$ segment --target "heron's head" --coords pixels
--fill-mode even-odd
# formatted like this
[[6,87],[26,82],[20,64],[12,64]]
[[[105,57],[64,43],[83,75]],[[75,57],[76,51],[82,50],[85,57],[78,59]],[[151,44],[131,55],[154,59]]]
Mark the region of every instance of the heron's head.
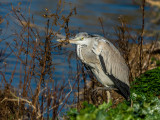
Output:
[[[71,38],[67,41],[69,41],[69,43],[80,45],[89,45],[92,39],[91,40],[92,36],[85,32],[80,32],[82,33],[78,33],[75,37]],[[65,40],[57,40],[57,41],[61,42]]]

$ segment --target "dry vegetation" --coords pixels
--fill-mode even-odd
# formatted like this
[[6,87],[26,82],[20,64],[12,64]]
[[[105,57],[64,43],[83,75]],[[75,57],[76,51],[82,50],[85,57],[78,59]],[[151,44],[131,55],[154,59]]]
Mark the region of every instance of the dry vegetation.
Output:
[[[12,73],[12,77],[10,79],[6,79],[5,75],[5,71],[0,71],[0,76],[3,87],[0,92],[0,119],[23,119],[27,118],[36,119],[57,119],[55,118],[63,119],[60,113],[64,110],[66,106],[75,106],[79,109],[81,108],[81,104],[83,101],[87,101],[96,105],[100,104],[104,101],[106,101],[106,94],[104,90],[97,91],[99,92],[93,90],[98,86],[103,86],[95,80],[92,74],[85,70],[84,66],[77,60],[77,75],[71,76],[72,80],[61,80],[57,85],[53,77],[53,75],[56,68],[56,65],[52,59],[54,57],[54,52],[58,52],[62,54],[60,51],[62,44],[58,44],[53,41],[58,37],[63,37],[69,38],[71,35],[69,31],[68,23],[71,18],[71,16],[76,14],[76,8],[73,8],[67,16],[62,15],[63,8],[61,0],[58,5],[57,9],[55,13],[51,13],[47,8],[43,16],[46,20],[46,27],[44,28],[39,27],[34,24],[34,16],[30,17],[26,17],[22,12],[18,11],[19,7],[12,7],[11,13],[17,21],[17,22],[21,27],[20,33],[15,31],[14,35],[13,44],[6,43],[6,50],[1,50],[0,55],[0,60],[1,68],[4,67],[3,61],[11,54],[13,54],[17,57],[17,61],[14,69]],[[160,60],[158,56],[159,52],[159,45],[156,49],[156,42],[158,39],[158,37],[155,38],[154,42],[150,44],[144,45],[143,44],[145,40],[143,40],[144,28],[144,8],[145,4],[143,1],[142,10],[142,31],[135,36],[131,34],[132,30],[128,26],[126,21],[122,18],[120,18],[121,26],[115,27],[115,31],[117,38],[115,46],[116,45],[124,56],[129,67],[131,72],[130,77],[130,81],[133,81],[135,77],[139,76],[142,72],[157,66],[152,59],[153,58]],[[20,76],[19,87],[15,90],[12,84],[16,67],[19,60],[21,65],[24,69],[25,76]],[[122,97],[116,93],[112,91],[113,100],[115,105],[124,100]],[[69,98],[71,94],[75,95],[74,99],[74,103],[69,104]],[[59,34],[59,32],[63,27],[65,30],[66,36]],[[52,81],[52,88],[45,84],[46,80]],[[34,79],[36,82],[36,88],[32,88],[31,83]],[[68,63],[70,64],[71,59],[72,55],[72,51],[68,57]],[[45,36],[43,36],[43,41],[41,38],[41,30],[45,31]],[[12,51],[9,55],[5,54],[5,53],[8,48]],[[101,27],[102,25],[103,33],[105,34],[102,20],[100,19]],[[0,23],[4,22],[5,18],[0,17]],[[88,74],[92,82],[87,82]],[[0,39],[0,44],[6,39]],[[55,31],[55,27],[60,29],[59,31]],[[62,22],[58,22],[61,20]],[[60,84],[63,82],[64,84]]]

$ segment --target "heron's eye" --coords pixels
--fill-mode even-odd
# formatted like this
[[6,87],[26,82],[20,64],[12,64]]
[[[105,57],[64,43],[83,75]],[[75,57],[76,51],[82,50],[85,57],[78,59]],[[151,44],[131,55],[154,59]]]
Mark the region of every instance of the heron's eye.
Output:
[[80,39],[83,40],[85,38],[83,37]]

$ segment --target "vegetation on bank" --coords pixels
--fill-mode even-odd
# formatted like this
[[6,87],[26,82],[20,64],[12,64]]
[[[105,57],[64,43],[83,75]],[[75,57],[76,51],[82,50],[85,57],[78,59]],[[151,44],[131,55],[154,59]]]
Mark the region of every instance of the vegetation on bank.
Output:
[[67,112],[67,116],[69,120],[116,120],[158,120],[160,117],[160,99],[157,97],[160,97],[160,67],[157,68],[152,70],[147,71],[138,78],[137,77],[135,81],[131,86],[131,99],[132,101],[130,105],[130,102],[129,102],[124,101],[123,103],[118,104],[116,108],[112,108],[111,106],[112,106],[111,102],[109,103],[105,103],[105,102],[97,107],[95,105],[91,104],[89,104],[86,102],[83,103],[83,107],[78,113],[77,109],[73,108],[71,109]]

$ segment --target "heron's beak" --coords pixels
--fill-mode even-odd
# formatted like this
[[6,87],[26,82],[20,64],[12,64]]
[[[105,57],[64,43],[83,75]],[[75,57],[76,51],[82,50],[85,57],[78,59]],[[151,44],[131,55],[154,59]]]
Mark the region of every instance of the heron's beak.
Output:
[[60,42],[64,42],[67,41],[67,42],[75,44],[75,42],[76,44],[78,40],[74,38],[72,38],[68,40],[63,39],[59,39],[56,41]]
[[64,39],[57,39],[56,41],[60,42],[64,42],[66,40]]
[[69,39],[69,43],[71,43],[76,44],[78,40],[74,38],[73,39]]

